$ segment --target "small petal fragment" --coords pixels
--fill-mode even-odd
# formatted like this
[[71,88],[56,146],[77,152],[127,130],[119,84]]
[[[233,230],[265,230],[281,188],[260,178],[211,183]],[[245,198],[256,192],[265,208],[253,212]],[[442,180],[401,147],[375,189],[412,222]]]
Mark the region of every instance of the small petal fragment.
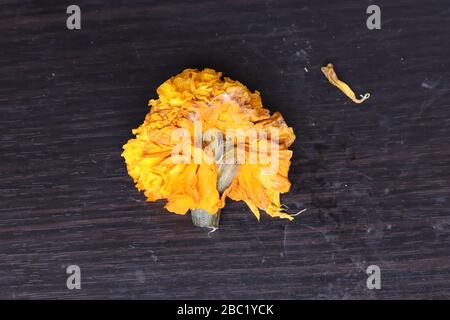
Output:
[[369,98],[371,93],[367,93],[363,95],[361,95],[361,99],[358,99],[352,89],[344,82],[339,79],[335,73],[333,64],[330,63],[326,66],[321,68],[321,70],[325,76],[329,81],[332,84],[338,88],[348,97],[354,102],[359,104],[363,102]]

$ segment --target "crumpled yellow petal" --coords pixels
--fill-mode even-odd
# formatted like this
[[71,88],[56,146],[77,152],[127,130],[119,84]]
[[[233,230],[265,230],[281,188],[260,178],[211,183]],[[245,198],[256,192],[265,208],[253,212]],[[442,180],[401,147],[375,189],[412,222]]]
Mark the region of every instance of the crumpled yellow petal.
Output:
[[369,98],[371,93],[367,93],[363,95],[361,95],[361,99],[358,99],[352,89],[344,82],[339,79],[335,73],[333,64],[329,63],[328,62],[327,66],[321,68],[321,70],[325,76],[329,81],[332,84],[338,88],[348,97],[354,102],[359,104],[363,102]]

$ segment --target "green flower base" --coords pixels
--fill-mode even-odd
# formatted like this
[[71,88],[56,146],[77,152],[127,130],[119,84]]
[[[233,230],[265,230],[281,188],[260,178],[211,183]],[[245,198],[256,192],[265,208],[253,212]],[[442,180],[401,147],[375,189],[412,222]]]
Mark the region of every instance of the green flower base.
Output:
[[220,214],[220,210],[215,214],[211,214],[206,211],[202,209],[192,209],[191,212],[192,221],[194,225],[199,227],[206,228],[216,228],[216,230],[219,226]]

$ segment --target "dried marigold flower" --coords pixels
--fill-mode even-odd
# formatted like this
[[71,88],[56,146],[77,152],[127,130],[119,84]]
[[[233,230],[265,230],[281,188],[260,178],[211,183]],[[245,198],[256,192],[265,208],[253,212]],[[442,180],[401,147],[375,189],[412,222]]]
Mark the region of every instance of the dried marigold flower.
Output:
[[[288,192],[290,188],[288,173],[292,152],[288,149],[295,139],[293,129],[287,126],[281,114],[277,112],[272,115],[263,107],[259,91],[252,92],[241,83],[226,77],[222,79],[222,73],[209,69],[202,70],[188,69],[164,82],[157,90],[158,99],[148,101],[151,108],[142,125],[132,131],[136,137],[128,141],[123,147],[123,153],[129,174],[133,179],[138,190],[143,191],[148,201],[167,200],[165,207],[168,211],[178,214],[186,214],[190,209],[195,226],[218,228],[220,209],[224,207],[226,197],[238,201],[243,200],[259,220],[261,209],[273,217],[293,219],[291,215],[285,212],[280,202],[280,194]],[[267,162],[239,162],[232,157],[239,152],[238,143],[239,137],[229,138],[227,134],[230,129],[257,132],[259,136],[245,137],[240,150],[246,159],[251,157],[256,148],[268,150],[269,157],[276,160],[275,170],[268,170],[272,165]],[[179,150],[183,151],[182,157],[175,161],[175,155]],[[181,131],[185,134],[175,140],[174,136]],[[226,162],[230,155],[233,161]]]
[[356,98],[356,96],[352,89],[344,82],[340,80],[339,79],[335,73],[333,64],[329,63],[328,62],[327,66],[321,68],[321,70],[325,76],[329,81],[332,84],[338,88],[348,97],[354,102],[359,104],[363,102],[369,98],[371,93],[367,93],[363,95],[361,95],[361,99]]

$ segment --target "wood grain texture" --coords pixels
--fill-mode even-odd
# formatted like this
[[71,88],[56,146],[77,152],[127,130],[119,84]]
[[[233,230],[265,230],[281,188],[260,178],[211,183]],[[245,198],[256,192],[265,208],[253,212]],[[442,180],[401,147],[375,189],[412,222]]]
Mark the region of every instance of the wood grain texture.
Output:
[[[41,299],[120,298],[129,299],[218,298],[235,299],[450,298],[450,52],[449,47],[450,13],[447,1],[376,1],[382,11],[382,30],[371,31],[366,28],[366,8],[372,1],[166,1],[75,1],[82,9],[82,30],[69,32],[66,27],[68,1],[4,1],[0,5],[0,299]],[[163,209],[164,202],[148,203],[132,184],[120,155],[122,146],[131,136],[131,130],[141,123],[158,84],[187,67],[212,67],[262,93],[264,106],[282,113],[297,134],[290,177],[294,186],[282,199],[291,209],[309,208],[292,222],[263,217],[259,224],[244,204],[230,201],[222,212],[221,229],[209,237],[205,231],[193,227],[190,217],[170,214]],[[362,105],[355,105],[328,83],[319,70],[326,62],[334,62],[338,75],[360,93],[371,92],[372,97]],[[72,263],[81,266],[82,290],[67,291],[65,268]],[[382,290],[374,291],[366,289],[366,267],[372,264],[381,266]]]

